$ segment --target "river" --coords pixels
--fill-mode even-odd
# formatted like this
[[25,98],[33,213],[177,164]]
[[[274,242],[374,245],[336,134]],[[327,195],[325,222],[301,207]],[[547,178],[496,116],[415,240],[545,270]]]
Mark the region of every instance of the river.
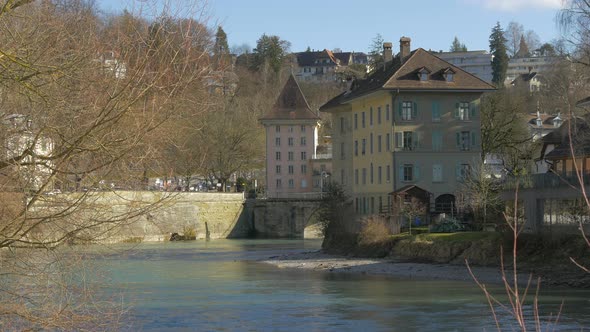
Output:
[[[470,331],[495,330],[495,325],[483,294],[473,282],[411,280],[381,276],[371,276],[303,270],[282,269],[256,261],[275,255],[319,249],[321,242],[312,240],[217,240],[183,242],[145,243],[137,245],[120,245],[102,250],[95,260],[108,277],[111,290],[123,293],[121,300],[129,309],[124,326],[129,331],[455,331]],[[590,290],[543,289],[540,300],[542,314],[545,318],[552,312],[557,312],[561,301],[566,301],[556,330],[564,331],[590,328]],[[500,320],[505,324],[510,321],[506,314],[500,314]],[[495,291],[501,296],[502,292],[498,287]]]

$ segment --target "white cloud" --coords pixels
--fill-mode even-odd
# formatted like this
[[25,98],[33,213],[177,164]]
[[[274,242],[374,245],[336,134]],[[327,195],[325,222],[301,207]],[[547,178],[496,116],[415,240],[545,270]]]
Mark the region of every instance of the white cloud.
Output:
[[526,9],[560,9],[562,6],[563,0],[472,0],[468,2],[483,5],[486,9],[505,11],[514,11]]

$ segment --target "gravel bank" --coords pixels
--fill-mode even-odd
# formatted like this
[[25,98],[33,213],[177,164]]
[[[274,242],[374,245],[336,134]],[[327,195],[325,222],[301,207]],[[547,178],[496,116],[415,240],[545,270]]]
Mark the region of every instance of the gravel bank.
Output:
[[[270,257],[261,261],[282,268],[305,269],[319,271],[326,271],[334,273],[352,273],[372,275],[384,275],[402,278],[419,279],[434,279],[468,281],[473,282],[466,265],[414,263],[388,258],[380,259],[350,258],[326,254],[319,251],[296,253]],[[473,267],[472,270],[481,282],[486,283],[501,283],[501,277],[500,272],[497,268],[485,267]]]

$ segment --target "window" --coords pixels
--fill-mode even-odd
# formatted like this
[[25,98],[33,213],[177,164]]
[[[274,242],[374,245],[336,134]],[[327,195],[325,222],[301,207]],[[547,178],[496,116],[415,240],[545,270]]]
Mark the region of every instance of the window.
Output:
[[441,121],[440,104],[439,102],[435,101],[436,102],[432,102],[432,120],[433,122],[437,122]]
[[301,188],[307,188],[307,181],[304,179],[302,179],[301,182]]
[[293,179],[289,179],[288,182],[288,187],[291,189],[295,188],[294,187],[294,181]]
[[461,103],[457,103],[455,113],[455,118],[462,121],[468,121],[470,118],[470,106],[468,102],[459,102]]
[[278,138],[275,138],[275,146],[280,146],[280,140],[281,142],[280,137],[276,137]]
[[386,121],[389,121],[390,119],[390,106],[388,103],[386,106],[385,118],[386,116]]
[[457,175],[457,180],[460,181],[464,181],[470,174],[470,165],[465,163],[463,163],[458,165],[457,166],[457,171],[456,169]]
[[366,151],[366,139],[363,138],[362,141],[362,152],[361,150],[362,155],[365,155]]
[[355,113],[354,116],[354,128],[355,130],[358,129],[358,113]]
[[403,177],[403,181],[410,182],[408,181],[413,181],[414,178],[413,166],[412,164],[404,164],[403,167],[403,174],[402,172]]
[[358,156],[358,140],[355,140],[354,145],[354,152],[355,156]]
[[301,125],[301,132],[304,133],[306,132],[306,126],[305,125]]
[[379,135],[377,137],[377,144],[379,154],[381,151],[382,153],[382,137],[383,136]]
[[290,125],[292,126],[289,126],[288,132],[291,133],[294,131],[294,126]]
[[377,109],[377,123],[380,124],[381,124],[381,107],[380,105]]
[[464,151],[468,151],[471,149],[475,146],[476,134],[475,132],[466,131],[456,132],[456,143],[459,150]]
[[371,163],[370,166],[370,183],[373,184],[374,182],[374,170],[373,163]]
[[278,189],[282,188],[282,180],[280,179],[276,179],[276,188]]
[[380,166],[378,166],[378,170],[377,174],[378,180],[378,184],[381,184],[382,182],[382,167]]
[[405,101],[400,103],[400,115],[402,120],[406,120],[406,121],[415,119],[417,114],[416,111],[417,111],[417,107],[415,107],[415,103],[414,103],[410,101]]
[[280,126],[278,125],[275,126],[275,130],[278,134],[280,131]]
[[367,170],[366,168],[362,168],[362,185],[366,185],[367,175]]
[[427,81],[428,79],[428,72],[424,71],[422,71],[419,73],[420,81]]
[[294,144],[294,139],[293,137],[289,137],[288,140],[288,146],[293,146]]
[[275,157],[276,160],[281,160],[281,152],[279,151],[277,151],[275,155],[276,155],[276,159]]
[[391,180],[391,169],[390,165],[387,165],[386,168],[386,181],[388,184]]
[[435,164],[433,165],[432,174],[432,182],[442,182],[443,177],[442,166],[441,164]]
[[282,166],[278,165],[276,167],[276,174],[280,174],[281,172],[281,167]]
[[288,165],[288,173],[290,174],[294,174],[294,166],[292,165]]
[[399,132],[395,133],[396,137],[396,147],[405,150],[412,150],[418,147],[418,137],[417,133],[409,131],[405,131],[403,132]]
[[386,136],[386,151],[391,151],[391,138],[389,133],[387,133]]
[[301,166],[301,174],[306,174],[307,172],[307,165],[303,164]]
[[306,146],[306,137],[301,137],[300,142],[301,140],[300,144],[301,142],[301,146]]
[[365,112],[362,112],[361,114],[361,118],[362,128],[365,128],[366,127]]
[[341,169],[340,172],[340,183],[344,185],[345,183],[345,173],[344,169]]
[[343,142],[341,142],[340,147],[340,159],[343,160],[345,159],[345,143]]
[[432,134],[432,147],[433,151],[441,151],[442,149],[443,141],[443,137],[441,132],[439,131],[433,131]]
[[373,141],[374,141],[373,137],[373,133],[370,133],[370,153],[373,154]]
[[450,72],[449,72],[445,74],[445,78],[447,82],[453,82],[454,78],[454,74]]
[[372,126],[373,126],[373,109],[374,108],[370,107],[369,120],[369,125]]
[[343,133],[345,132],[345,121],[344,117],[340,117],[340,132]]
[[354,174],[355,178],[355,185],[358,185],[359,183],[359,174],[358,169],[355,169],[354,173],[355,175]]
[[301,160],[307,160],[306,155],[306,151],[302,151],[301,154]]
[[294,154],[291,150],[289,153],[288,151],[288,160],[290,161],[294,160]]

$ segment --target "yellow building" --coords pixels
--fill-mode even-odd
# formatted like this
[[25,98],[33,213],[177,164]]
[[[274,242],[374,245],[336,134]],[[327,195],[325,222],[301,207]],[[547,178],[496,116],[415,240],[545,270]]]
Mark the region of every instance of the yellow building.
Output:
[[403,36],[400,40],[400,54],[394,58],[391,43],[384,43],[384,64],[365,79],[354,81],[348,90],[323,105],[319,110],[332,114],[334,123],[333,142],[333,171],[331,180],[341,183],[354,200],[355,211],[359,214],[374,214],[385,211],[391,204],[391,195],[416,187],[427,193],[430,212],[447,212],[454,207],[455,196],[458,185],[468,173],[472,164],[481,159],[479,100],[483,92],[495,90],[492,85],[420,48],[410,52],[410,39]]

